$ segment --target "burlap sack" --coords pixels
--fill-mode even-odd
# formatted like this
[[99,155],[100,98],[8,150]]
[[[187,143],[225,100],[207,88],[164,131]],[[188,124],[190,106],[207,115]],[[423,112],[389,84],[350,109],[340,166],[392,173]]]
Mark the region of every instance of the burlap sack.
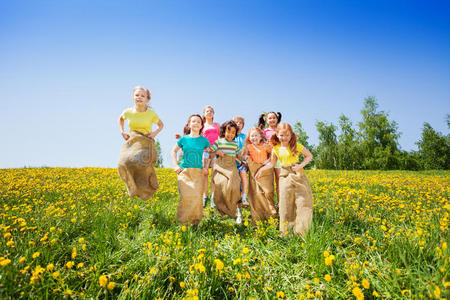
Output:
[[154,140],[137,131],[132,131],[128,140],[122,146],[119,158],[118,169],[120,177],[126,184],[129,196],[137,196],[144,200],[150,199],[159,186],[154,166],[157,160],[157,155]]
[[293,228],[294,232],[300,235],[304,235],[308,230],[312,222],[313,210],[313,200],[312,193],[309,182],[305,175],[304,171],[294,172],[292,171],[290,166],[288,167],[282,166],[280,174],[280,198],[279,205],[280,227],[280,231],[286,233],[289,228]]
[[213,181],[215,185],[214,201],[218,210],[221,215],[227,215],[232,218],[236,217],[237,203],[240,198],[240,179],[235,162],[235,157],[226,155],[223,157],[217,157],[215,164],[215,170],[213,176]]
[[260,178],[256,180],[255,175],[257,172],[263,165],[255,162],[249,158],[248,162],[249,170],[249,181],[248,198],[250,205],[252,220],[253,224],[260,220],[266,220],[271,217],[276,218],[276,209],[274,205],[274,182],[273,169],[266,170],[262,173]]
[[194,168],[185,168],[178,176],[178,184],[180,196],[180,200],[177,211],[177,221],[185,225],[190,224],[199,224],[203,216],[203,208],[202,195],[204,179],[202,169]]

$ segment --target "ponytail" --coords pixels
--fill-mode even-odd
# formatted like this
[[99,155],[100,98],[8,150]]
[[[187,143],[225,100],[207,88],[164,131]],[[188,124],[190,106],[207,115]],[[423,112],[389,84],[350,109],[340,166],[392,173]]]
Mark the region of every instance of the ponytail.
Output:
[[281,121],[282,116],[281,112],[277,112],[276,114],[274,113],[277,117],[278,119],[278,125]]
[[263,130],[265,128],[266,124],[265,118],[266,114],[264,113],[260,115],[258,122],[258,127]]

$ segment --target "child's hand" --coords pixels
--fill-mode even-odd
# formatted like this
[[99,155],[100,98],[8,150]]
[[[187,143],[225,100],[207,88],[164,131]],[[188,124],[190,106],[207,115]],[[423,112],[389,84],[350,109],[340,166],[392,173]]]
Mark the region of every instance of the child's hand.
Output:
[[304,168],[300,165],[302,164],[296,164],[292,166],[291,169],[296,172]]
[[255,179],[259,179],[261,176],[261,172],[262,174],[261,170],[261,169],[257,171],[255,175]]
[[174,170],[176,174],[180,174],[181,173],[183,169],[177,165],[177,166],[174,167]]
[[216,154],[220,156],[220,157],[224,157],[226,155],[225,152],[221,151],[216,151]]
[[180,139],[182,136],[179,134],[175,134],[175,139]]
[[130,136],[128,133],[124,132],[122,132],[122,135],[125,140],[127,140],[131,137]]
[[204,175],[208,175],[209,173],[209,172],[208,168],[203,168],[202,171]]
[[269,164],[271,160],[269,159],[266,160],[261,164],[265,165]]
[[155,139],[156,135],[155,132],[152,132],[148,134],[147,137],[152,138],[150,139]]

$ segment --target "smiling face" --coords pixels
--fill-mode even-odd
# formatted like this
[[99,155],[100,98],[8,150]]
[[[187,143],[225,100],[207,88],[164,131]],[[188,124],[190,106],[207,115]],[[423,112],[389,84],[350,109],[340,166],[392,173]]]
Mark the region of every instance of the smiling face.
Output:
[[273,113],[269,113],[267,116],[267,121],[266,121],[268,125],[272,128],[276,127],[277,123],[278,123],[278,119],[276,115]]
[[281,146],[286,147],[288,146],[292,135],[291,134],[289,130],[285,129],[281,129],[277,132],[277,136],[280,141]]
[[261,143],[262,139],[261,133],[256,130],[252,130],[249,137],[250,142],[255,145],[259,145]]
[[147,98],[147,94],[145,90],[143,89],[136,89],[133,94],[133,99],[136,105],[136,106],[143,107],[141,106],[146,106],[150,100],[150,98]]
[[202,119],[197,116],[192,116],[189,122],[189,126],[191,130],[191,132],[196,133],[198,134],[200,131],[202,127]]
[[225,136],[224,136],[227,141],[233,141],[236,135],[236,129],[233,127],[230,126],[226,128],[225,132]]

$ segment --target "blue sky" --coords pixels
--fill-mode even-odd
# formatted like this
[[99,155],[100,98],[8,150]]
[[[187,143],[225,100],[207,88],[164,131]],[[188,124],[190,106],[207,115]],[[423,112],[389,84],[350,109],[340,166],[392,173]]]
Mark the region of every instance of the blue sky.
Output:
[[174,134],[181,131],[189,114],[200,113],[204,105],[213,105],[216,111],[216,121],[223,122],[238,114],[246,118],[246,132],[263,111],[281,111],[285,122],[301,121],[313,144],[319,144],[315,121],[336,122],[343,112],[357,127],[364,98],[375,96],[382,110],[389,112],[390,118],[398,123],[402,135],[399,141],[402,149],[415,150],[424,122],[428,122],[438,131],[448,134],[445,116],[450,110],[450,5],[443,1],[169,1],[81,1],[1,1],[0,9],[0,109],[3,113],[4,136],[0,152],[0,168],[31,166],[61,166],[76,167],[91,166],[116,167],[122,140],[116,120],[125,108],[132,106],[131,91],[134,86],[141,85],[152,90],[152,106],[166,126],[158,136],[162,146],[165,166],[171,166],[169,152],[175,143]]

